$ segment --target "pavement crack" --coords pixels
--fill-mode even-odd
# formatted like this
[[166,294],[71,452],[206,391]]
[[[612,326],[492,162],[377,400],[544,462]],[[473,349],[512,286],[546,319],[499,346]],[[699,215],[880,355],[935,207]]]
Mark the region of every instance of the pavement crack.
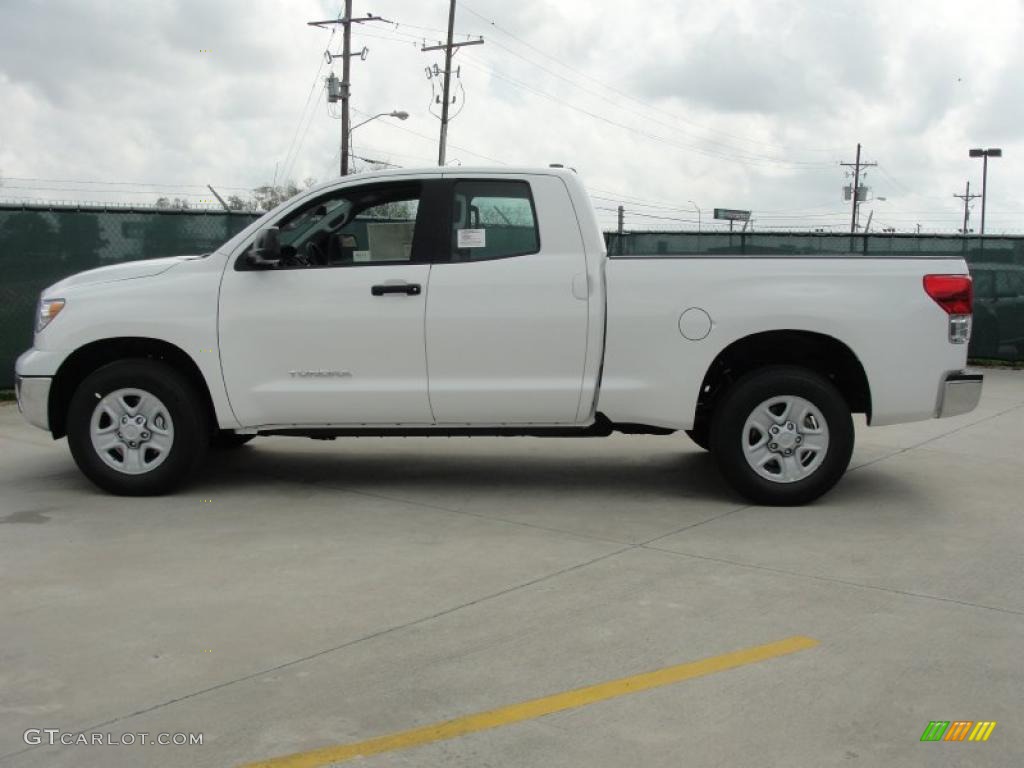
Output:
[[1024,610],[988,605],[965,600],[921,593],[880,585],[874,585],[833,577],[824,576],[775,567],[669,549],[645,545],[639,545],[644,549],[676,556],[714,562],[746,568],[771,572],[794,577],[850,586],[856,588],[880,591],[918,599],[942,602],[1013,615],[1024,616]]
[[853,472],[924,446],[928,444],[999,417],[1016,410],[1024,408],[1024,402],[1003,410],[989,416],[932,437],[856,466],[848,468],[847,472]]
[[755,505],[749,504],[733,508],[699,521],[691,523],[648,540],[637,544],[636,546],[642,548],[646,548],[654,542],[718,520],[738,512],[753,508]]
[[[637,548],[641,545],[629,545],[541,576],[410,621],[388,627],[325,649],[185,694],[97,723],[76,728],[76,732],[94,732],[100,729],[244,682],[307,662],[383,636],[411,628],[516,592],[579,570]],[[31,745],[15,752],[0,755],[0,761],[12,758],[46,745]]]

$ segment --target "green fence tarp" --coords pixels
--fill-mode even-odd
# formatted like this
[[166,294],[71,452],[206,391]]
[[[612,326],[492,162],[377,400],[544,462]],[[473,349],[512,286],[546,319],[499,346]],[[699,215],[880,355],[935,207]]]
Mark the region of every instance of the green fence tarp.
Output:
[[0,205],[0,387],[13,387],[13,368],[16,357],[31,346],[36,303],[42,290],[53,283],[74,273],[114,263],[165,256],[211,252],[255,219],[258,214],[145,209],[73,208]]

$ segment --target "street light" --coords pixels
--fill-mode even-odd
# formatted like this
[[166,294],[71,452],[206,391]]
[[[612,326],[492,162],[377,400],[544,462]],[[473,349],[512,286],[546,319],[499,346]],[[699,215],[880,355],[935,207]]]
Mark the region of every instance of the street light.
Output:
[[403,121],[409,118],[409,113],[403,110],[396,110],[389,112],[384,112],[376,114],[352,126],[349,130],[348,143],[350,148],[352,145],[352,134],[356,128],[381,117],[393,117]]
[[692,200],[686,201],[693,205],[698,214],[698,233],[702,232],[701,231],[701,214],[702,212],[698,205]]
[[969,150],[969,156],[973,158],[978,157],[983,158],[983,177],[981,218],[980,227],[980,235],[984,235],[985,231],[985,219],[987,196],[987,162],[989,157],[1002,157],[1002,150],[998,148],[980,149],[982,148],[973,148]]
[[409,118],[409,113],[401,110],[394,110],[396,111],[378,113],[355,125],[349,131],[350,135],[357,128],[373,120],[383,117],[393,117],[403,121]]

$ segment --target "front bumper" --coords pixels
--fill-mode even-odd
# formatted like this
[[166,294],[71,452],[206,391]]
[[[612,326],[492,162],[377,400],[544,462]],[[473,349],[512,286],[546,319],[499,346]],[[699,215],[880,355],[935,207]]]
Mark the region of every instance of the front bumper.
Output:
[[940,389],[938,406],[936,416],[940,418],[950,417],[964,414],[974,410],[980,400],[983,384],[983,375],[958,372],[947,375]]
[[49,395],[52,381],[52,377],[24,377],[16,374],[15,386],[18,408],[26,420],[31,424],[42,429],[49,431],[48,413]]

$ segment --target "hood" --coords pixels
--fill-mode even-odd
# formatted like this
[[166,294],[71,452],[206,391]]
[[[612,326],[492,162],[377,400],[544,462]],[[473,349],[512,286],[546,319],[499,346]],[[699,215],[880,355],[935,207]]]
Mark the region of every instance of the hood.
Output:
[[97,268],[72,275],[52,285],[43,292],[47,295],[51,295],[65,288],[93,284],[107,283],[138,278],[156,276],[168,270],[175,265],[183,261],[203,258],[200,256],[175,256],[162,258],[133,261]]

